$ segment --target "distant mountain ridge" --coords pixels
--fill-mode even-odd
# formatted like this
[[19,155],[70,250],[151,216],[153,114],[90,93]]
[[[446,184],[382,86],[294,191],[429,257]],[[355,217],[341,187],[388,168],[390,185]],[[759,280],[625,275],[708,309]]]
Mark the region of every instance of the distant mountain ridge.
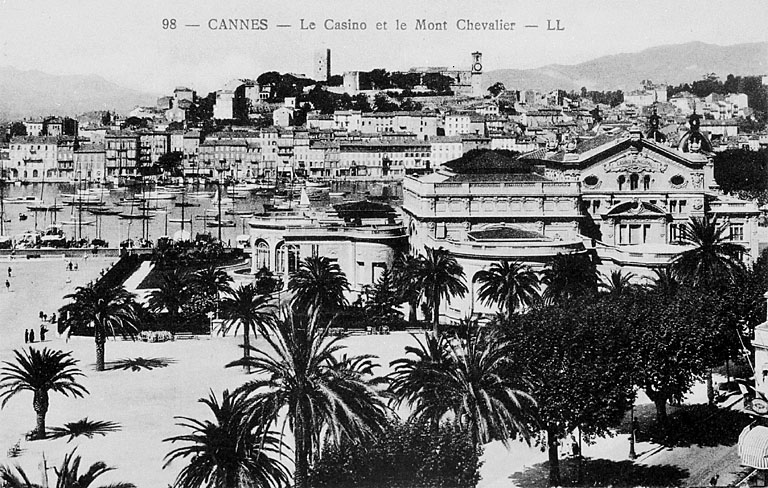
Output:
[[625,53],[605,56],[574,65],[554,64],[532,69],[502,69],[486,72],[484,78],[485,88],[500,81],[509,89],[536,89],[548,91],[553,89],[578,90],[583,86],[590,90],[613,90],[620,89],[625,91],[638,89],[642,80],[649,79],[656,83],[677,84],[701,79],[704,74],[714,72],[723,80],[728,74],[741,75],[768,75],[768,42],[752,43],[722,46],[700,42],[691,42],[683,44],[659,46],[634,53]]
[[93,110],[109,110],[126,113],[138,105],[154,105],[157,96],[122,87],[97,75],[54,75],[34,70],[27,71],[9,67],[0,67],[0,119],[10,119],[50,115],[74,115]]
[[[502,69],[486,72],[484,78],[485,88],[500,80],[508,89],[579,90],[582,86],[590,90],[635,90],[643,79],[649,79],[657,83],[677,84],[701,79],[705,73],[714,72],[723,79],[729,74],[740,75],[757,75],[768,74],[768,42],[722,46],[700,42],[691,42],[685,44],[660,46],[633,53],[625,53],[605,56],[574,65],[553,64],[533,69]],[[0,67],[0,120],[49,115],[74,115],[95,110],[113,110],[123,114],[138,105],[154,105],[157,95],[122,87],[97,75],[53,75],[34,70],[27,71],[9,67]]]

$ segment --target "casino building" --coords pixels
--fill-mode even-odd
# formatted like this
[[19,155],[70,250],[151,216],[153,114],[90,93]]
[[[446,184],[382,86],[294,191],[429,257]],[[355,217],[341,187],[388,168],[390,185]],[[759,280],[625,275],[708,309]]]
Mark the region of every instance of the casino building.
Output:
[[477,313],[492,313],[476,300],[477,288],[474,279],[477,272],[498,260],[520,260],[540,269],[550,256],[560,253],[592,253],[602,273],[618,268],[643,276],[652,276],[654,267],[666,264],[685,247],[680,241],[680,229],[690,217],[712,215],[728,225],[731,240],[745,247],[744,259],[749,262],[758,256],[757,221],[759,210],[753,202],[738,200],[721,194],[714,179],[712,147],[706,136],[699,131],[700,119],[696,113],[689,118],[689,130],[675,147],[670,146],[659,129],[659,116],[651,116],[646,134],[636,127],[620,135],[601,135],[579,142],[572,142],[556,152],[539,151],[520,156],[499,151],[469,152],[461,158],[446,163],[435,173],[420,177],[406,176],[403,185],[403,207],[411,252],[418,253],[429,247],[442,247],[452,252],[465,270],[470,290],[465,299],[453,299],[442,312],[449,319],[460,319],[470,311]]

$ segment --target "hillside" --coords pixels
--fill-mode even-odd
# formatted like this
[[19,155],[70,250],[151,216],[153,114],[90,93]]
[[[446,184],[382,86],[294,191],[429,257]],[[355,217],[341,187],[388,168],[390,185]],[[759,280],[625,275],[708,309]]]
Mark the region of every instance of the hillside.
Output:
[[573,65],[563,65],[555,64],[527,70],[503,69],[487,72],[483,78],[486,87],[500,80],[507,88],[514,89],[524,88],[546,90],[558,89],[577,90],[583,86],[590,90],[630,90],[639,88],[640,80],[649,79],[657,83],[677,84],[701,79],[705,73],[714,72],[724,79],[728,74],[741,75],[757,75],[768,74],[768,42],[721,46],[699,42],[655,47],[635,53],[626,53],[601,57],[593,60]]
[[37,71],[25,71],[10,67],[0,67],[0,105],[0,118],[16,118],[45,115],[72,115],[93,110],[115,110],[119,112],[126,112],[138,105],[155,104],[156,96],[125,88],[95,75],[53,75]]

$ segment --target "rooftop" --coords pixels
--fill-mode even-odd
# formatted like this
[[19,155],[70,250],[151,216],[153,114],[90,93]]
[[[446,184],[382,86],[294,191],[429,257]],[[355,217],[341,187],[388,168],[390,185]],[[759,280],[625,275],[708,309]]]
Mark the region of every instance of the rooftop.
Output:
[[505,174],[514,173],[518,174],[531,172],[532,168],[531,164],[527,161],[518,159],[519,153],[513,151],[501,150],[481,150],[470,150],[459,158],[444,163],[444,167],[457,174]]
[[544,235],[537,232],[527,230],[514,226],[501,226],[491,228],[473,231],[467,233],[470,240],[498,240],[521,239],[547,239]]

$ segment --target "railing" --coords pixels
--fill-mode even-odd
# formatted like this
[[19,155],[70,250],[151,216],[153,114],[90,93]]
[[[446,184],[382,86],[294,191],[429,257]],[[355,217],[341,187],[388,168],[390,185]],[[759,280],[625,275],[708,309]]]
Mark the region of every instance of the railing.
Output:
[[565,253],[585,251],[585,246],[581,240],[553,240],[517,239],[493,241],[486,243],[463,241],[443,240],[430,238],[431,246],[436,247],[441,246],[458,255],[464,255],[468,254],[494,257],[498,256],[519,257],[540,257],[553,256],[559,253]]
[[[405,190],[409,190],[421,196],[438,195],[489,195],[501,193],[505,196],[536,194],[542,194],[554,196],[559,195],[579,195],[581,185],[577,182],[543,182],[539,181],[533,182],[481,182],[475,183],[463,182],[429,183],[421,182],[412,177],[406,177],[403,184]],[[514,192],[504,191],[510,189]]]

